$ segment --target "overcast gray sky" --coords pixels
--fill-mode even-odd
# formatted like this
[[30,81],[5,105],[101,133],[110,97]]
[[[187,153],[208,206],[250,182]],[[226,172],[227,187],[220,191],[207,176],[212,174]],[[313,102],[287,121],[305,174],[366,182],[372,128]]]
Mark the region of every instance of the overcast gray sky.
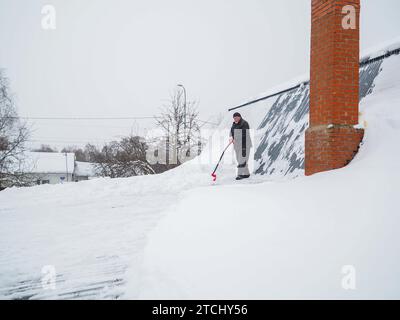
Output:
[[[309,72],[310,12],[310,0],[63,0],[0,0],[0,67],[5,69],[17,98],[20,116],[45,117],[114,117],[155,115],[179,82],[186,86],[190,100],[199,100],[200,118],[205,119],[264,91],[273,86]],[[41,142],[70,144],[88,141],[99,142],[128,133],[133,122],[120,121],[35,121],[33,139]],[[362,50],[400,35],[400,0],[363,0],[362,5]],[[46,4],[54,5],[57,15],[57,30],[42,30],[42,7]],[[153,122],[138,120],[135,126],[142,130],[153,126]]]

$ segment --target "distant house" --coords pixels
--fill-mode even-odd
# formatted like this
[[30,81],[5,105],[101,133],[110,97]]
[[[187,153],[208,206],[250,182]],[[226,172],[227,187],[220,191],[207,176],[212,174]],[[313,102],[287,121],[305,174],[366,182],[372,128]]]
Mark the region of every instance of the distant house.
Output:
[[69,182],[77,182],[94,178],[95,176],[94,163],[77,162],[74,153],[38,152],[26,152],[27,164],[24,173],[30,175],[35,184],[57,184]]
[[28,152],[27,155],[29,166],[29,174],[34,176],[37,184],[56,184],[73,181],[75,164],[75,153],[62,153],[40,152]]

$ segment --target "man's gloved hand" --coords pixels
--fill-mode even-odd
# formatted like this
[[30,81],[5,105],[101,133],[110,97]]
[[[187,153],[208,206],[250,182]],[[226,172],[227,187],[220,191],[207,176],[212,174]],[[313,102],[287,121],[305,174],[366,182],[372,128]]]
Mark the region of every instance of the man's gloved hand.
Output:
[[229,143],[232,144],[234,144],[234,138],[232,137],[229,138]]

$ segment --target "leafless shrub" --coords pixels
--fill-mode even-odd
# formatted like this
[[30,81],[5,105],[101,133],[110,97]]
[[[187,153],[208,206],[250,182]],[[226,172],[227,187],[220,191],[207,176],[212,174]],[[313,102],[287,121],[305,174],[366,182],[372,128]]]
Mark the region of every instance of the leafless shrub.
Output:
[[32,184],[31,176],[20,170],[24,166],[25,148],[25,144],[29,137],[29,131],[27,125],[20,120],[17,113],[13,98],[10,92],[8,79],[4,76],[4,72],[0,69],[0,190],[8,187],[17,186],[23,186]]
[[124,138],[119,141],[114,141],[107,144],[99,151],[95,146],[87,146],[87,148],[91,154],[92,159],[94,163],[95,169],[98,175],[112,178],[125,177],[154,174],[154,171],[146,159],[146,155],[147,145],[140,136],[130,136]]

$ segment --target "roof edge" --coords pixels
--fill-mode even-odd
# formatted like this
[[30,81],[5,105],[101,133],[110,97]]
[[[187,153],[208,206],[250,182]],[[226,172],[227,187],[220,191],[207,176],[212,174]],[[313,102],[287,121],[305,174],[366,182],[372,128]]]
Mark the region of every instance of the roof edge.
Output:
[[[381,45],[367,54],[362,55],[360,59],[360,67],[382,60],[387,58],[393,55],[400,55],[400,38],[396,38],[396,39]],[[232,108],[228,109],[229,112],[238,109],[251,105],[256,103],[282,94],[298,88],[304,85],[309,85],[309,77],[302,76],[300,81],[299,79],[292,81],[291,85],[281,85],[276,87],[263,95],[253,99],[247,102]]]

